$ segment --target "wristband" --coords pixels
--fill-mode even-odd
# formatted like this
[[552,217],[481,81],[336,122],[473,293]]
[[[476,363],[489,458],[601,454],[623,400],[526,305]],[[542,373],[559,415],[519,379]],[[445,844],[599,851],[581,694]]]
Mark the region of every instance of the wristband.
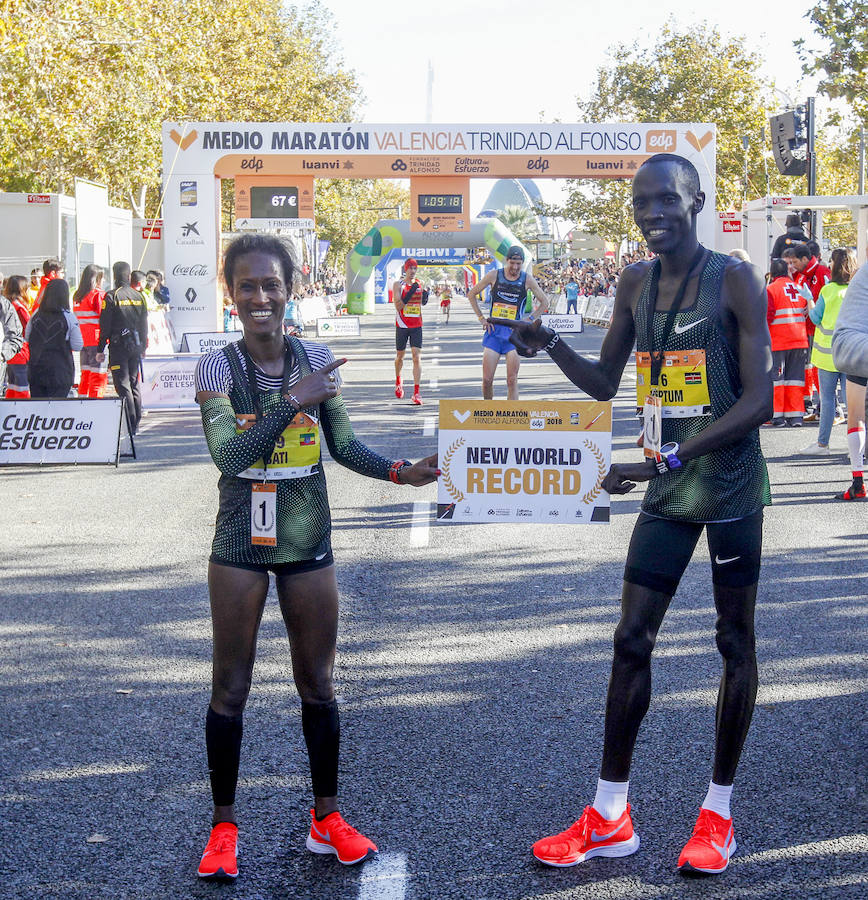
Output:
[[395,484],[402,484],[399,480],[399,474],[402,469],[411,465],[410,461],[406,459],[397,460],[390,465],[389,472],[389,479]]
[[559,333],[555,332],[552,337],[547,344],[543,347],[546,351],[550,351],[559,343],[560,339]]

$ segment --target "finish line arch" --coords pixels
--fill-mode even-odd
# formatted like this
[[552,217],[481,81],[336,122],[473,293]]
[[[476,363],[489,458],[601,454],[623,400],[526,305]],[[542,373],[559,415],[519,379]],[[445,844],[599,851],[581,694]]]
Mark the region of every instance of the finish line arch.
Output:
[[374,312],[375,297],[374,274],[377,264],[392,251],[408,246],[423,249],[444,249],[467,246],[478,247],[485,246],[500,263],[504,262],[506,253],[512,245],[519,245],[525,252],[524,270],[530,271],[532,267],[532,255],[526,246],[497,218],[472,218],[467,232],[412,232],[408,220],[382,220],[372,227],[347,256],[346,265],[346,287],[347,311],[351,314],[369,314]]
[[[166,279],[173,300],[171,314],[175,333],[215,331],[221,319],[222,291],[220,284],[220,179],[236,179],[236,210],[241,210],[238,186],[242,182],[253,230],[269,230],[268,217],[254,214],[253,189],[284,189],[284,200],[299,210],[295,228],[314,228],[314,182],[315,178],[409,179],[414,210],[408,223],[412,242],[418,245],[423,234],[451,235],[460,247],[472,228],[467,201],[469,178],[630,178],[643,161],[657,152],[674,152],[687,158],[696,166],[707,202],[697,221],[699,240],[711,248],[715,245],[716,126],[708,123],[659,123],[451,125],[429,124],[164,122],[162,130],[164,187],[162,206]],[[353,280],[366,267],[360,251]]]

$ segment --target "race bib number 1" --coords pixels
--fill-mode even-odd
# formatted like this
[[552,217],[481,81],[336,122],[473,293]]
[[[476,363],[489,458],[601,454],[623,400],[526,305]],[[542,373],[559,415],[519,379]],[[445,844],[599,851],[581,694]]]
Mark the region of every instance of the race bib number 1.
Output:
[[277,546],[276,516],[276,485],[271,483],[257,483],[252,483],[251,504],[251,544],[255,546]]

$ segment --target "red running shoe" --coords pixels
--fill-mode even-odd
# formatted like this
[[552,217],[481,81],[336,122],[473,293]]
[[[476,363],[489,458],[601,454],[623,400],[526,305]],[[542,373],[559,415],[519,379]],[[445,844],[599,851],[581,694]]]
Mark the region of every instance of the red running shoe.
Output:
[[856,487],[855,482],[847,489],[842,494],[836,495],[836,498],[845,501],[865,500],[868,493],[863,480],[860,487]]
[[222,822],[214,826],[203,854],[197,873],[200,878],[218,880],[235,880],[238,874],[237,861],[238,839],[238,830],[235,824],[228,822]]
[[395,395],[397,399],[402,399],[404,396],[404,390],[400,379],[396,381],[395,391]]
[[720,874],[727,868],[729,860],[737,848],[734,834],[732,818],[725,819],[713,811],[701,808],[692,836],[683,849],[678,861],[677,868],[682,874]]
[[412,399],[412,403],[416,405],[422,405],[422,400],[417,389],[413,394]]
[[337,811],[318,821],[312,808],[311,813],[311,827],[306,840],[306,849],[319,854],[334,854],[343,865],[352,865],[362,862],[378,852],[376,845],[347,823]]
[[640,843],[639,836],[634,832],[629,803],[624,813],[616,820],[605,820],[593,806],[587,806],[579,820],[566,830],[558,834],[541,839],[533,845],[532,852],[536,859],[545,864],[556,867],[571,867],[596,856],[611,857],[621,857],[631,855],[637,851]]

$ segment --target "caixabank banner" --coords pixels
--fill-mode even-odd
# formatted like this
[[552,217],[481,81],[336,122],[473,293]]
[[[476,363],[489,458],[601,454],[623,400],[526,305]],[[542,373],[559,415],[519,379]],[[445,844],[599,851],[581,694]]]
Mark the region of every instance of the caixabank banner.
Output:
[[592,401],[471,401],[440,400],[438,456],[441,473],[438,484],[438,522],[503,522],[580,524],[609,522],[610,498],[601,486],[611,461],[612,403]]

